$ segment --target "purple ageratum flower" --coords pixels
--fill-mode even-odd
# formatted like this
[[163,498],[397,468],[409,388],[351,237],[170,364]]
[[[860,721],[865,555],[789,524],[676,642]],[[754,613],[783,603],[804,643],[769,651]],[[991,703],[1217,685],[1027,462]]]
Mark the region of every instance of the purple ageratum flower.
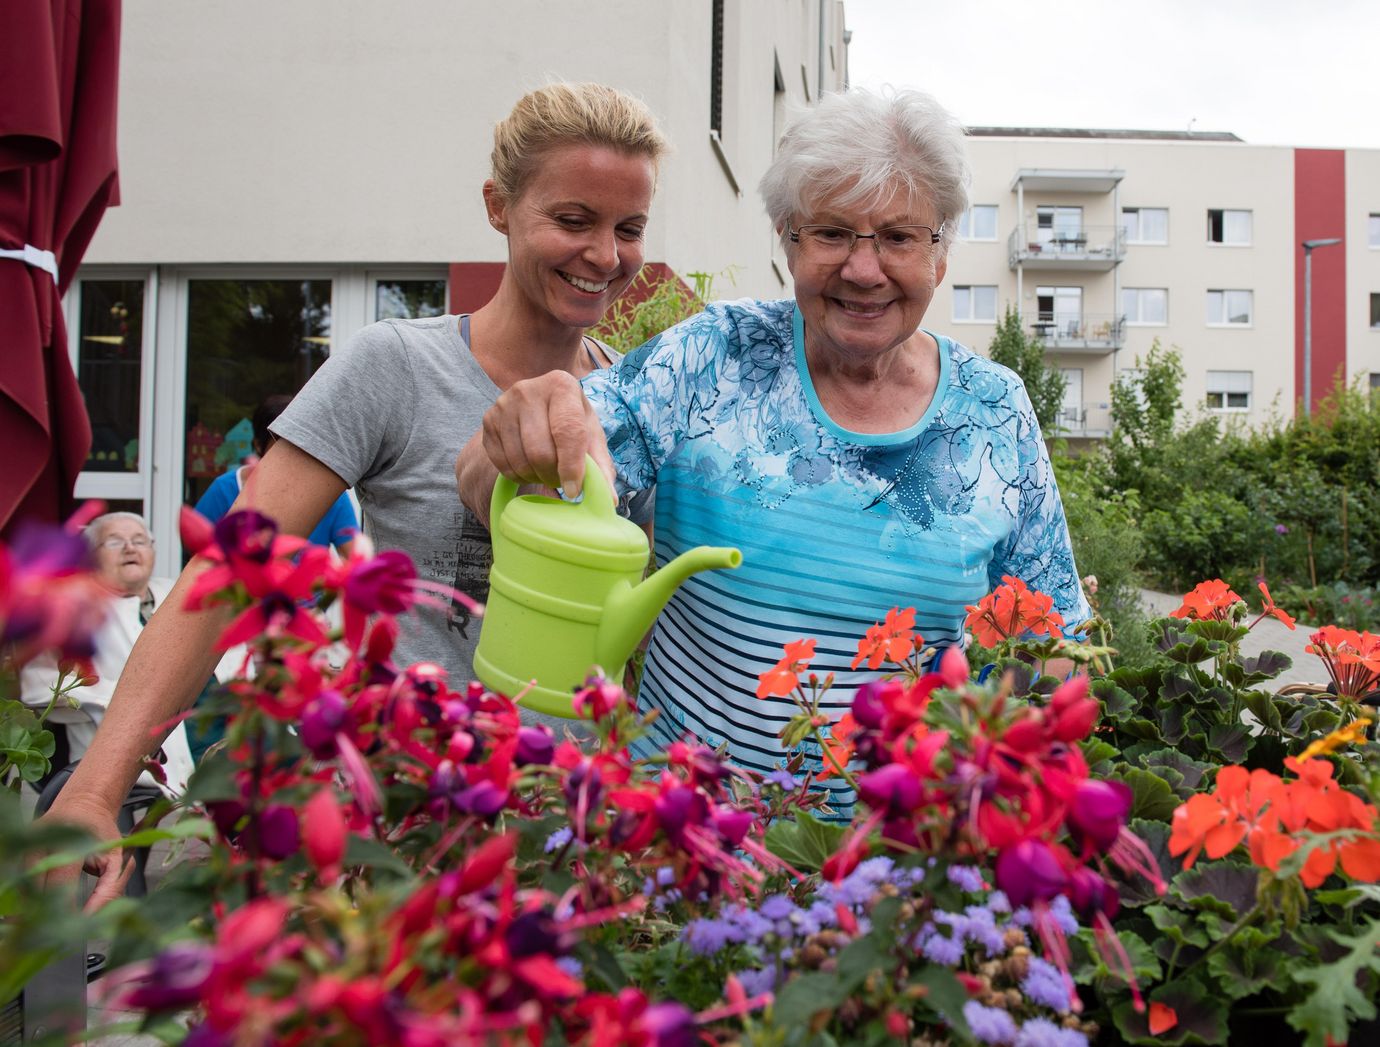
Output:
[[736,930],[727,920],[708,918],[693,919],[686,925],[681,934],[681,939],[693,954],[703,956],[711,956],[739,940]]
[[1037,956],[1030,956],[1029,961],[1028,972],[1020,985],[1022,993],[1033,1002],[1062,1014],[1070,1012],[1071,1007],[1070,990],[1063,975],[1058,968]]
[[1009,1045],[1015,1042],[1018,1032],[1016,1024],[1008,1012],[999,1008],[985,1006],[973,999],[964,1003],[963,1014],[975,1038],[981,1043],[997,1045]]
[[1027,1021],[1023,1024],[1014,1042],[1015,1047],[1087,1047],[1088,1042],[1086,1036],[1077,1030],[1066,1029],[1047,1019],[1037,1018]]
[[257,826],[257,839],[262,853],[269,858],[280,860],[295,854],[300,847],[300,832],[297,812],[292,807],[280,804],[267,807],[259,816]]
[[640,1025],[649,1038],[647,1047],[698,1047],[699,1038],[693,1013],[682,1004],[674,1002],[653,1003],[642,1013]]
[[985,886],[981,870],[970,866],[955,865],[947,868],[946,876],[949,881],[964,890],[973,893],[980,892]]
[[515,763],[519,766],[532,765],[549,765],[554,757],[554,739],[550,728],[543,725],[521,726],[517,734],[517,745],[514,757]]
[[973,905],[966,908],[964,914],[967,919],[964,933],[970,943],[981,946],[988,957],[992,958],[1004,954],[1006,949],[1003,931],[997,927],[994,914],[988,909],[982,906]]
[[1012,912],[1012,906],[1005,892],[998,890],[994,890],[987,897],[986,905],[989,910],[996,914],[1008,914]]
[[555,961],[557,967],[572,978],[583,979],[583,966],[580,961],[571,956],[564,956],[559,958]]
[[1088,778],[1077,784],[1068,808],[1067,824],[1077,837],[1090,842],[1104,853],[1112,847],[1126,822],[1133,800],[1132,789],[1123,782]]
[[1049,912],[1064,934],[1071,936],[1077,933],[1080,928],[1079,922],[1073,912],[1070,901],[1066,896],[1060,895],[1052,900],[1049,906]]
[[1277,523],[1274,527],[1276,534],[1282,536],[1289,533],[1289,529],[1285,524]]
[[1057,858],[1047,845],[1038,840],[1026,839],[1003,850],[997,860],[995,874],[997,885],[1015,906],[1024,906],[1038,900],[1048,900],[1060,894],[1067,886],[1067,878]]
[[797,908],[793,901],[786,895],[773,895],[762,901],[758,908],[759,913],[766,919],[776,921],[790,918]]
[[318,759],[330,759],[338,753],[337,735],[347,721],[348,706],[344,697],[334,690],[323,690],[304,709],[299,729],[299,736],[304,746]]
[[961,934],[955,933],[951,936],[942,933],[932,924],[927,924],[922,930],[918,939],[918,946],[923,955],[931,962],[952,967],[960,963],[966,954],[966,946]]
[[799,787],[799,782],[790,772],[783,768],[779,768],[765,775],[765,780],[774,784],[787,791],[792,791]]
[[124,976],[132,976],[131,982],[114,993],[120,1007],[154,1012],[186,1010],[198,1003],[214,963],[214,952],[211,946],[192,942],[179,942],[170,946],[152,960],[137,965]]
[[385,550],[371,559],[353,567],[344,581],[343,596],[348,603],[367,614],[382,612],[391,615],[399,615],[415,603],[417,571],[410,557],[398,550]]
[[748,997],[754,997],[774,990],[776,981],[774,968],[765,968],[763,969],[750,969],[738,972],[739,981]]
[[553,853],[567,845],[573,837],[573,830],[567,826],[553,831],[547,838],[543,847],[544,853]]

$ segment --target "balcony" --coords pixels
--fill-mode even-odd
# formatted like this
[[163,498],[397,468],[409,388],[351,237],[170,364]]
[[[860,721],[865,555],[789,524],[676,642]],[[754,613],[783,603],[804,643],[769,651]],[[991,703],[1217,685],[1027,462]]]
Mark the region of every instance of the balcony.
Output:
[[1101,355],[1117,350],[1123,345],[1124,317],[1117,315],[1094,315],[1075,318],[1057,317],[1026,319],[1023,324],[1030,335],[1039,338],[1046,349],[1058,352]]
[[1020,225],[1008,237],[1008,262],[1011,269],[1022,267],[1030,269],[1108,272],[1124,260],[1126,247],[1124,230],[1119,226],[1096,226],[1059,230]]
[[1082,402],[1076,405],[1065,405],[1056,421],[1053,435],[1073,439],[1104,439],[1110,436],[1112,420],[1109,403]]

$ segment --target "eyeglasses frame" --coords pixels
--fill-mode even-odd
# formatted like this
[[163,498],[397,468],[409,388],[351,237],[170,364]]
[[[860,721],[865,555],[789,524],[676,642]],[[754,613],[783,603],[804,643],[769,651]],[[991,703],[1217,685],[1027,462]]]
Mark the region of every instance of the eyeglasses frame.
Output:
[[850,257],[859,240],[870,240],[879,259],[884,256],[878,237],[887,232],[898,229],[924,229],[930,233],[930,246],[936,245],[941,242],[943,232],[947,224],[947,219],[937,230],[929,226],[918,223],[907,223],[889,226],[876,230],[870,234],[863,234],[847,227],[825,223],[810,223],[793,230],[788,222],[786,228],[789,240],[796,244],[801,243],[800,234],[806,230],[818,228],[836,229],[848,232],[853,238],[844,257]]

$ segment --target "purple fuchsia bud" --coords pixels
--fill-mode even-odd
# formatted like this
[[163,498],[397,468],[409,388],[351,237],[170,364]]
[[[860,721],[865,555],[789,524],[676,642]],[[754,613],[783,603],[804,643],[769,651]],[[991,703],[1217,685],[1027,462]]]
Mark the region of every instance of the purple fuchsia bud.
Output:
[[335,756],[338,750],[336,736],[346,723],[348,708],[346,701],[336,690],[324,690],[304,708],[299,729],[299,736],[304,746],[318,759],[329,759]]
[[642,1015],[640,1023],[647,1037],[648,1047],[696,1047],[700,1042],[693,1013],[682,1004],[673,1001],[650,1004]]
[[1080,838],[1089,841],[1100,851],[1106,853],[1115,842],[1129,814],[1133,800],[1133,793],[1130,787],[1119,781],[1086,779],[1077,783],[1068,806],[1066,819],[1070,829]]
[[218,1031],[207,1022],[190,1027],[187,1035],[182,1042],[183,1047],[232,1047],[233,1041],[226,1035]]
[[517,733],[517,745],[513,760],[519,766],[534,765],[550,765],[554,756],[554,739],[550,728],[542,725],[520,727]]
[[899,692],[900,686],[893,681],[870,681],[857,688],[851,707],[853,718],[861,727],[874,730],[881,728],[886,712],[886,704],[882,697],[890,688]]
[[227,514],[215,525],[215,540],[228,559],[237,559],[266,564],[270,558],[274,541],[278,533],[277,525],[272,519],[254,510],[242,510]]
[[291,806],[276,804],[266,808],[258,818],[257,837],[260,849],[266,857],[280,860],[289,857],[298,851],[300,844],[300,830],[297,812]]
[[1006,894],[1013,906],[1026,906],[1035,901],[1047,901],[1066,890],[1068,878],[1054,852],[1040,840],[1026,839],[1002,850],[998,858],[995,871],[996,886]]
[[593,762],[587,758],[570,770],[563,785],[563,790],[568,806],[575,807],[581,803],[581,794],[584,794],[584,805],[587,810],[597,807],[602,801],[603,790],[601,773]]
[[737,809],[726,805],[714,806],[711,816],[713,827],[727,846],[737,847],[743,840],[753,825],[755,820],[751,812]]
[[669,788],[658,796],[654,804],[654,810],[659,824],[669,839],[679,844],[688,825],[703,824],[708,814],[708,806],[702,794],[697,790],[688,786],[679,785]]
[[550,911],[540,909],[523,913],[515,918],[505,932],[504,939],[511,956],[516,959],[542,954],[558,957],[567,954],[573,946],[570,935],[564,933]]
[[886,818],[898,818],[910,814],[920,805],[924,792],[922,783],[909,768],[900,764],[890,763],[875,771],[861,775],[858,779],[858,794],[871,808],[882,812]]
[[380,613],[398,616],[415,603],[417,571],[410,557],[398,550],[385,550],[371,559],[357,565],[350,570],[344,585],[344,599],[352,605],[367,614]]
[[483,780],[453,795],[453,801],[459,809],[482,818],[491,819],[500,812],[508,800],[509,792],[487,780]]
[[1070,874],[1067,895],[1074,909],[1086,920],[1090,920],[1100,911],[1109,919],[1114,918],[1119,908],[1119,892],[1098,873],[1085,867],[1079,867]]
[[157,1012],[186,1010],[198,1004],[214,963],[214,949],[203,943],[179,942],[170,946],[152,960],[137,964],[112,976],[117,980],[110,990],[113,1000],[123,1009]]
[[206,805],[217,831],[229,842],[234,842],[240,832],[235,828],[248,811],[244,802],[237,800],[210,801]]

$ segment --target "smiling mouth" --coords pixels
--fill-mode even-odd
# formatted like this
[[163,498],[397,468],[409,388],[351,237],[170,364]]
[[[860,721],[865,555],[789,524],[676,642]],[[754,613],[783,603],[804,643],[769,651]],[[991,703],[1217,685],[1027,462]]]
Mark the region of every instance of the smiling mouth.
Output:
[[882,315],[890,304],[889,302],[858,302],[836,298],[832,300],[848,315],[862,318],[875,317]]
[[606,290],[610,285],[611,281],[604,281],[600,282],[585,280],[556,269],[559,276],[569,284],[586,293],[599,294]]

